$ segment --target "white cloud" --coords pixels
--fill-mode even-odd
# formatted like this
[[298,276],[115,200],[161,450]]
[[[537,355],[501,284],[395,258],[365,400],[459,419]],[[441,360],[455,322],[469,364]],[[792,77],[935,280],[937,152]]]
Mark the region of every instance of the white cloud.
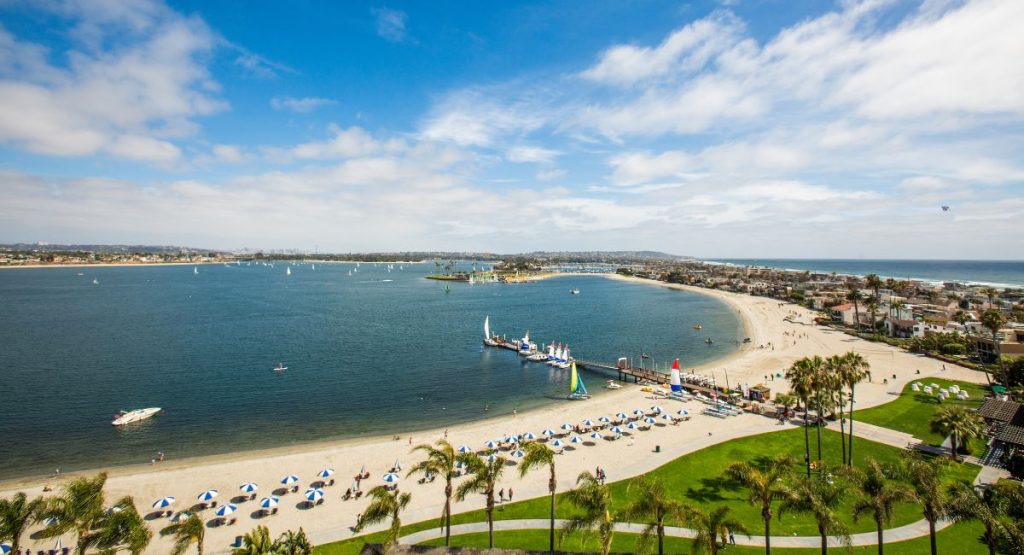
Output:
[[214,159],[218,161],[233,164],[243,163],[248,160],[250,157],[243,148],[237,145],[231,145],[221,144],[213,146],[212,151]]
[[444,98],[442,102],[433,108],[421,126],[421,136],[427,139],[454,143],[463,146],[490,146],[496,138],[511,135],[521,135],[536,130],[544,124],[545,118],[527,95],[517,101],[501,103],[495,100],[490,90],[478,88],[471,88],[458,91]]
[[558,168],[549,169],[543,170],[537,173],[536,178],[542,181],[550,181],[562,178],[567,174],[566,170]]
[[533,146],[517,146],[510,148],[506,156],[509,161],[521,163],[550,163],[562,153],[556,150]]
[[121,135],[106,147],[106,152],[122,158],[139,161],[162,163],[170,163],[178,160],[181,155],[180,149],[172,143],[144,136],[130,135]]
[[407,15],[404,11],[383,7],[371,8],[371,14],[375,17],[377,34],[381,37],[391,42],[401,42],[407,39],[407,32],[406,27]]
[[291,159],[306,160],[327,160],[369,156],[381,153],[393,153],[403,150],[408,147],[401,139],[377,140],[365,130],[359,127],[342,128],[333,124],[328,128],[332,136],[328,139],[321,141],[313,141],[299,144],[287,149],[266,149],[271,157],[283,161],[287,161]]
[[334,100],[325,98],[313,97],[294,98],[285,96],[286,97],[276,97],[272,98],[270,104],[276,110],[286,110],[303,114],[309,113],[318,108],[336,104]]

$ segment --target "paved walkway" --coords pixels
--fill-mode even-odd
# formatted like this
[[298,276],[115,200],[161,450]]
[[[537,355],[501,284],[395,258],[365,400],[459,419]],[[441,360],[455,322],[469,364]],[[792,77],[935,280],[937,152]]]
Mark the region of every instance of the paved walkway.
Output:
[[[928,535],[927,521],[921,520],[907,525],[885,531],[885,544],[909,540]],[[545,519],[495,520],[494,531],[545,530],[549,529],[549,521]],[[816,536],[771,536],[772,547],[785,548],[815,548],[820,546],[820,538]],[[401,537],[399,541],[404,544],[416,544],[435,539],[444,537],[444,528],[432,528]],[[452,526],[452,535],[458,535],[482,532],[486,533],[488,529],[486,522],[476,522]],[[876,531],[851,535],[852,546],[861,546],[876,545]],[[755,536],[735,535],[737,545],[764,547],[765,536]],[[696,534],[693,530],[676,527],[666,527],[666,537],[693,538]],[[641,533],[646,525],[634,523],[616,523],[615,528],[616,532]],[[830,547],[839,547],[843,545],[837,538],[829,538]],[[951,525],[947,522],[938,522],[937,531]],[[567,521],[559,519],[556,523],[556,528],[561,528]]]

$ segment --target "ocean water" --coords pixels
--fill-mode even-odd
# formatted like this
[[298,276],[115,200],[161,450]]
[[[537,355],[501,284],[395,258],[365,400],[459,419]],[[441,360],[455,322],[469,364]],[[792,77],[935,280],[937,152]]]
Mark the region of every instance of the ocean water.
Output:
[[[537,342],[568,341],[576,357],[609,362],[644,351],[663,364],[678,356],[689,366],[729,354],[744,333],[736,313],[719,301],[697,294],[594,277],[562,277],[530,284],[450,285],[422,278],[433,265],[405,265],[405,271],[365,263],[350,277],[354,264],[294,265],[291,277],[279,263],[275,267],[203,265],[196,276],[191,266],[21,269],[0,272],[0,478],[149,461],[160,449],[172,458],[278,446],[320,440],[410,431],[565,401],[569,372],[526,362],[508,350],[481,347],[483,317],[490,315],[492,331],[514,338],[528,329]],[[160,406],[165,412],[151,420],[117,429],[109,424],[116,410]],[[601,394],[603,375],[582,374],[592,393]],[[285,373],[271,371],[279,361],[289,366]],[[697,320],[705,327],[700,333],[691,328]]]
[[709,261],[726,263],[744,266],[748,265],[797,270],[862,276],[873,273],[885,278],[918,280],[936,282],[952,281],[1012,287],[1024,287],[1024,261],[976,261],[954,260],[876,260],[854,259],[714,259]]

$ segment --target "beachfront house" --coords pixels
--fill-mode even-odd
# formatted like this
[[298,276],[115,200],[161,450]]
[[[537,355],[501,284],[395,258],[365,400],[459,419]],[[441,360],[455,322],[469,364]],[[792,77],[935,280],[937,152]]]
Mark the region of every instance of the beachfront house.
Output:
[[834,306],[830,309],[834,318],[840,321],[845,325],[850,326],[856,325],[857,311],[852,303],[847,303]]
[[[999,343],[999,351],[1004,356],[1015,358],[1024,356],[1024,325],[1016,324],[1002,329],[995,335]],[[995,361],[996,346],[988,329],[983,332],[973,337],[977,351],[982,360],[988,362]]]

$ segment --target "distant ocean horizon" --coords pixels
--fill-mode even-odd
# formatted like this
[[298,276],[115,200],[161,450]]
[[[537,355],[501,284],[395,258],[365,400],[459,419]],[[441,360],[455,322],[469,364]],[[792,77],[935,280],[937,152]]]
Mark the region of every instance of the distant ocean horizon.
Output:
[[883,278],[905,279],[935,282],[956,282],[1009,287],[1024,287],[1024,261],[935,260],[855,259],[794,259],[776,258],[754,259],[715,258],[701,260],[705,262],[729,264],[740,266],[755,266],[791,270],[862,276],[873,273]]

